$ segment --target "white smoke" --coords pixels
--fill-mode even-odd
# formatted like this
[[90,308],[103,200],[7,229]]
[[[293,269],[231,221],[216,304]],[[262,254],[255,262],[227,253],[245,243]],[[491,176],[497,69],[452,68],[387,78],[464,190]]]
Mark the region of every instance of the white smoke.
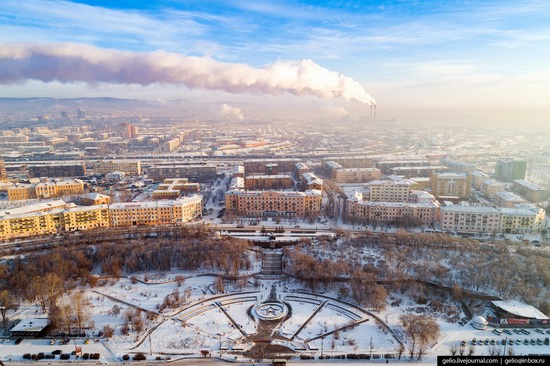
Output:
[[230,106],[226,104],[223,104],[220,108],[218,112],[218,114],[221,118],[233,120],[237,120],[241,121],[244,120],[244,117],[241,109],[239,108]]
[[342,98],[372,105],[376,103],[357,81],[325,68],[308,59],[281,61],[259,68],[254,68],[245,64],[225,63],[205,57],[192,57],[163,51],[147,52],[137,52],[119,51],[78,44],[20,45],[0,44],[0,84],[10,84],[23,82],[27,80],[39,80],[45,82],[57,81],[62,83],[83,82],[90,84],[104,83],[149,85],[155,83],[182,84],[190,88],[198,88],[210,90],[221,90],[231,93],[270,94],[275,95],[286,93],[297,95],[312,95],[324,98]]

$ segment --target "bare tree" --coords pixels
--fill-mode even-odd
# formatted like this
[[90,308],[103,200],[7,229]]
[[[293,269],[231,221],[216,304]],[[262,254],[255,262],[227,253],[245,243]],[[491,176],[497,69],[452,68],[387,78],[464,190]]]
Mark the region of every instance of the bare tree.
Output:
[[452,356],[455,356],[456,355],[458,351],[458,347],[455,345],[454,345],[450,347],[450,352]]
[[415,347],[418,345],[417,355],[420,360],[425,349],[428,344],[437,340],[440,330],[439,326],[435,320],[421,316],[409,314],[400,315],[400,320],[406,334],[411,338],[412,342],[410,353],[412,359],[414,355]]

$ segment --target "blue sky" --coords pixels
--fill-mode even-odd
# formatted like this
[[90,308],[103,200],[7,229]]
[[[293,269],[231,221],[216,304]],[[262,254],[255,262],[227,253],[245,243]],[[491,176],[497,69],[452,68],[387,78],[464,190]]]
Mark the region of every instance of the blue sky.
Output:
[[[468,1],[254,1],[238,0],[216,1],[133,1],[3,0],[0,9],[0,42],[7,44],[46,44],[73,43],[133,52],[147,52],[161,50],[186,56],[206,56],[225,63],[245,64],[255,68],[282,60],[309,59],[326,69],[340,73],[357,81],[381,105],[397,108],[449,109],[467,107],[495,110],[514,109],[546,110],[550,93],[550,1]],[[146,98],[150,94],[175,98],[181,91],[181,87],[159,88],[155,86],[124,88],[114,85],[96,85],[91,88],[82,83],[47,83],[32,81],[1,86],[0,96],[66,96],[107,94],[118,97],[122,90],[134,96]],[[209,95],[201,90],[200,96]]]

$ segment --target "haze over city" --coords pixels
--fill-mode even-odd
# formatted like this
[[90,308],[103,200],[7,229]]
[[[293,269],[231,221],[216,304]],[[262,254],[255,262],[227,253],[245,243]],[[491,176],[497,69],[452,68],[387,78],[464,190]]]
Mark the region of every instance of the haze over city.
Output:
[[550,40],[550,4],[545,1],[471,1],[443,2],[435,1],[333,2],[251,1],[190,2],[178,1],[95,1],[5,0],[0,11],[0,97],[118,97],[159,101],[174,99],[226,103],[245,102],[273,107],[270,112],[281,110],[280,106],[297,104],[304,115],[316,116],[321,109],[324,115],[360,117],[370,113],[363,103],[377,102],[380,117],[431,122],[444,121],[514,123],[543,123],[548,112]]

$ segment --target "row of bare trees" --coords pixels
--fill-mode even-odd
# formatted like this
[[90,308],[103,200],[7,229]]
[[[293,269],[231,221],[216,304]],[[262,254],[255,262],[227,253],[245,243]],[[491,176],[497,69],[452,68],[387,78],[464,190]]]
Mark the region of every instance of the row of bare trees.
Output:
[[[0,264],[0,306],[12,308],[21,301],[39,303],[44,313],[49,313],[57,327],[68,332],[82,329],[86,322],[82,309],[85,303],[78,293],[70,296],[68,301],[59,302],[60,297],[80,284],[97,285],[101,278],[93,274],[98,268],[102,275],[118,277],[140,271],[166,271],[174,268],[189,270],[205,269],[230,275],[238,275],[240,270],[252,268],[248,251],[250,243],[234,238],[212,239],[214,233],[201,226],[195,228],[177,228],[171,231],[165,231],[153,237],[138,235],[122,240],[111,240],[101,241],[99,237],[84,237],[81,243],[58,247],[49,252],[32,253],[24,256],[15,256]],[[184,283],[180,277],[178,284]]]
[[[550,297],[550,252],[524,244],[499,242],[484,243],[464,238],[458,238],[441,235],[416,233],[374,234],[366,231],[363,235],[350,236],[343,233],[340,241],[319,240],[315,246],[301,245],[301,252],[312,256],[311,262],[334,263],[345,261],[349,268],[361,268],[374,275],[377,280],[396,281],[403,284],[403,290],[408,286],[407,280],[414,279],[431,282],[463,291],[492,294],[505,298],[517,298],[537,306],[546,314],[550,314],[550,305],[547,299]],[[348,275],[354,272],[350,270]]]

